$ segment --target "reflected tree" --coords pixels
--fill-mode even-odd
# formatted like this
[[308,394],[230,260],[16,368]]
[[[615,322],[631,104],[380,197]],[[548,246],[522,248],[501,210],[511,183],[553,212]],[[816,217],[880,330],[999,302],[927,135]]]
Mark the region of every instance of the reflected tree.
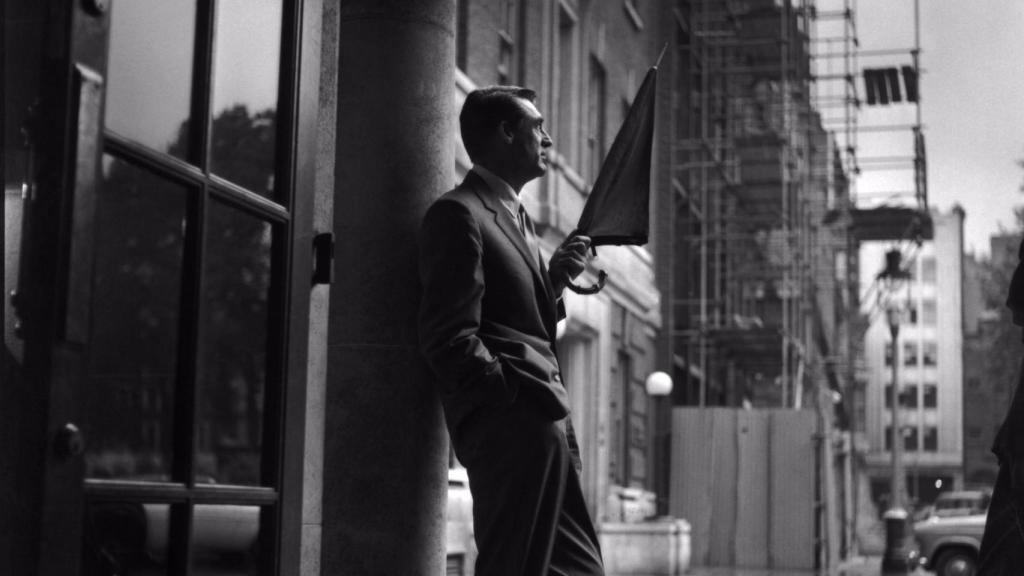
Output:
[[[92,476],[123,477],[166,476],[170,466],[175,382],[179,379],[182,318],[194,316],[196,311],[181,309],[186,284],[185,239],[199,229],[187,216],[196,192],[119,159],[104,158],[105,180],[97,194],[96,257],[93,279],[93,319],[86,414],[90,414],[88,473]],[[207,203],[200,350],[199,472],[221,482],[252,483],[258,482],[270,268],[271,229],[267,223],[224,203]],[[262,195],[273,186],[275,121],[273,110],[252,114],[243,106],[234,106],[216,115],[210,151],[212,170],[218,176]],[[168,152],[185,158],[188,132],[184,124]]]

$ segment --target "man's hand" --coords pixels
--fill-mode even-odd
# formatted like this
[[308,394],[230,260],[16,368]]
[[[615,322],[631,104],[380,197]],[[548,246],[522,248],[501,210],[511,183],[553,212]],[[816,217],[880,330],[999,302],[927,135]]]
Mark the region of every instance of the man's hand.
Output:
[[578,235],[569,237],[555,250],[548,264],[549,274],[556,293],[561,293],[567,284],[584,270],[587,262],[587,254],[592,240],[586,236]]

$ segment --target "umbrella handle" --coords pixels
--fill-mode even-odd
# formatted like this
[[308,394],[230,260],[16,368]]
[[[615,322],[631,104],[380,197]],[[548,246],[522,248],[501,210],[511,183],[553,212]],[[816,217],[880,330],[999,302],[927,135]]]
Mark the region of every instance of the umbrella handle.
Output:
[[575,293],[582,295],[593,295],[600,291],[605,285],[607,277],[607,273],[603,270],[599,270],[597,283],[589,287],[583,287],[575,285],[570,280],[565,286]]

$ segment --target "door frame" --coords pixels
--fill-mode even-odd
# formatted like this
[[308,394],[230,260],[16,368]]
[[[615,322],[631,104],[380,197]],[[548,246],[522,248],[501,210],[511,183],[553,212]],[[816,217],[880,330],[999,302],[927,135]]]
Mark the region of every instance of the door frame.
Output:
[[[83,310],[72,303],[88,301],[88,284],[74,281],[77,267],[88,269],[91,246],[77,244],[72,225],[90,225],[89,202],[81,199],[89,169],[78,160],[92,153],[97,174],[102,148],[102,108],[100,104],[99,136],[91,143],[79,138],[79,99],[83,67],[105,77],[110,16],[106,0],[51,1],[18,0],[8,13],[34,12],[46,33],[37,50],[28,50],[21,63],[38,71],[38,108],[31,127],[36,147],[29,233],[22,240],[23,255],[29,254],[20,279],[19,316],[23,325],[25,352],[21,367],[3,366],[18,375],[0,396],[0,417],[4,422],[4,439],[0,440],[0,456],[16,465],[0,478],[7,520],[0,520],[0,539],[5,540],[0,568],[10,566],[13,574],[77,574],[81,557],[84,460],[68,447],[67,423],[81,422],[82,384],[87,344],[77,327]],[[290,141],[288,158],[279,158],[278,178],[288,178],[290,197],[282,200],[290,209],[289,234],[274,245],[272,259],[287,263],[277,290],[283,291],[284,318],[276,318],[284,333],[269,336],[268,346],[282,361],[271,365],[282,380],[276,407],[269,401],[264,409],[277,411],[265,421],[280,424],[265,431],[265,457],[276,464],[277,504],[275,508],[277,565],[263,568],[267,574],[297,574],[300,567],[305,449],[305,426],[314,210],[323,0],[283,0],[282,61],[278,103],[279,143]],[[216,0],[197,0],[201,10]]]

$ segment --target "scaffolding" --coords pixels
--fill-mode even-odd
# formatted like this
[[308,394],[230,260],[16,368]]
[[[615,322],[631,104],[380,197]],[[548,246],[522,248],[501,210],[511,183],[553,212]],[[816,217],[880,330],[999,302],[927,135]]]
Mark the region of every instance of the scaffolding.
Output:
[[[890,241],[901,252],[904,262],[913,262],[922,240],[931,238],[933,233],[928,204],[927,173],[920,91],[920,13],[919,0],[913,3],[913,46],[903,48],[862,49],[856,25],[857,0],[826,0],[834,9],[816,13],[818,21],[832,23],[825,35],[815,40],[816,107],[825,113],[824,125],[837,137],[845,174],[849,176],[849,196],[846,202],[836,207],[828,217],[833,220],[844,220],[849,228],[847,254],[848,292],[854,296],[847,302],[848,327],[844,371],[849,382],[857,381],[857,359],[863,358],[863,334],[885,307],[877,285],[873,285],[863,294],[859,294],[859,243],[865,241]],[[910,56],[914,97],[910,96],[911,86],[907,87],[908,100],[914,103],[913,121],[862,126],[859,117],[865,103],[858,95],[856,83],[861,73],[861,60],[874,65],[898,56]],[[911,151],[906,154],[867,155],[861,153],[860,133],[902,133],[911,134]],[[870,191],[858,190],[857,175],[873,171],[905,171],[914,173],[911,189]],[[866,314],[862,314],[861,302],[876,302]],[[880,263],[865,263],[870,266]]]
[[828,138],[812,102],[811,48],[814,0],[695,0],[677,3],[673,81],[679,95],[673,108],[672,186],[675,193],[673,228],[677,256],[674,261],[669,332],[678,367],[697,384],[695,405],[752,403],[756,405],[800,407],[811,366],[816,262],[815,231],[831,176]]

